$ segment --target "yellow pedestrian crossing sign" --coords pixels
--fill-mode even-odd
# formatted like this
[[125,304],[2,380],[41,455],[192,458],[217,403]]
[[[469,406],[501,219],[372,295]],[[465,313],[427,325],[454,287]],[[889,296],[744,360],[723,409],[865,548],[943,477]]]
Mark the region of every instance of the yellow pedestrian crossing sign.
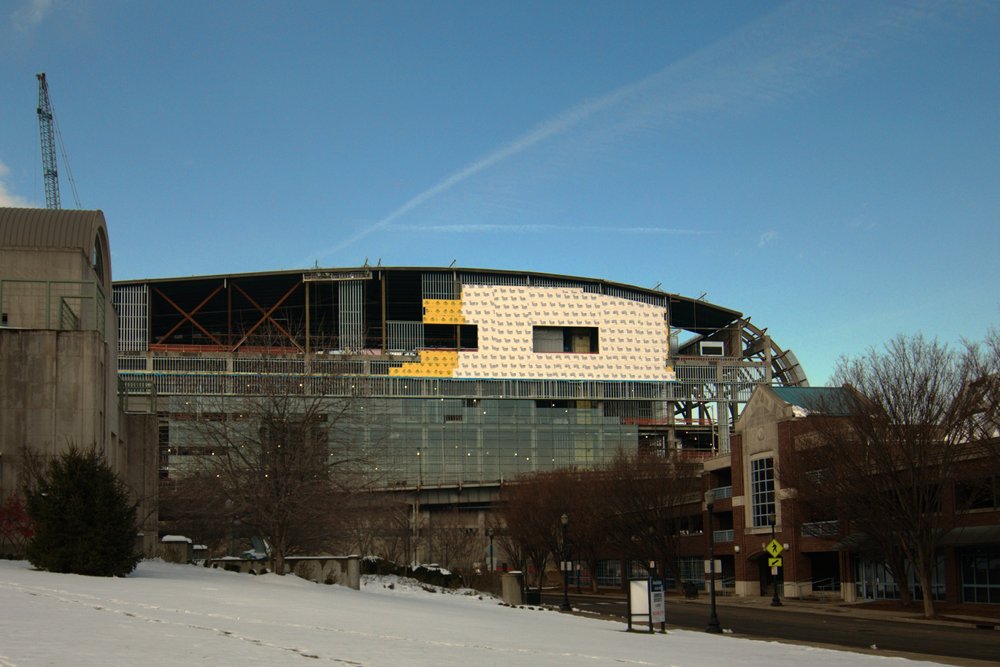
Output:
[[782,558],[780,557],[768,558],[768,566],[773,568],[782,566]]
[[777,558],[782,552],[784,550],[782,544],[777,541],[776,539],[772,539],[770,543],[765,547],[766,551],[771,554],[772,557]]

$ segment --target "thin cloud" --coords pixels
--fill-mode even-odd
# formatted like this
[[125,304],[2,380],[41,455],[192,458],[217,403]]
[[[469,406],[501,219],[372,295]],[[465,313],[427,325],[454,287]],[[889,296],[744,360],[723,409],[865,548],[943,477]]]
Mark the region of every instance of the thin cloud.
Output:
[[394,231],[418,231],[424,233],[446,233],[450,234],[469,233],[538,233],[576,231],[583,231],[597,233],[607,233],[641,235],[703,235],[711,233],[705,230],[647,227],[591,226],[574,226],[543,224],[530,224],[526,225],[516,224],[507,225],[497,224],[454,224],[452,225],[392,225],[388,228]]
[[26,199],[12,194],[8,190],[5,181],[9,173],[8,167],[0,161],[0,207],[28,207],[29,203]]
[[762,247],[771,243],[775,239],[777,238],[777,232],[773,230],[769,230],[761,235],[758,241],[758,247]]
[[54,4],[53,0],[28,0],[24,5],[14,11],[10,15],[10,19],[13,25],[17,30],[26,31],[36,27],[41,24],[52,11]]
[[850,229],[866,232],[873,231],[876,227],[876,223],[868,218],[868,213],[869,205],[866,201],[861,208],[861,212],[848,223]]
[[[561,150],[568,152],[595,152],[615,146],[623,137],[654,130],[669,124],[717,113],[737,113],[802,94],[821,80],[858,64],[889,44],[893,39],[912,37],[925,24],[945,21],[954,4],[921,1],[895,4],[816,4],[812,2],[792,2],[709,46],[646,77],[597,98],[584,101],[442,179],[374,223],[367,225],[320,254],[327,257],[388,226],[416,209],[487,170],[561,136],[580,129]],[[553,157],[561,149],[551,148],[548,157],[558,164],[573,164],[566,156]],[[595,127],[585,128],[587,122],[601,120]]]

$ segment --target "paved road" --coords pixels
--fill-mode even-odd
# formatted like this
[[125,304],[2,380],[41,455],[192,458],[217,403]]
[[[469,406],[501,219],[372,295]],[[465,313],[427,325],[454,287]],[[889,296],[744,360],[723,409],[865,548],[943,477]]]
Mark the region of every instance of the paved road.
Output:
[[[797,641],[809,644],[825,644],[864,649],[875,645],[879,650],[909,652],[923,655],[1000,662],[1000,631],[886,619],[852,616],[846,609],[840,613],[815,613],[798,611],[791,605],[775,609],[764,603],[760,605],[718,605],[717,612],[721,626],[735,634],[753,637]],[[669,626],[700,630],[706,627],[709,616],[708,604],[669,597],[667,605],[667,621]],[[626,609],[625,600],[572,595],[571,604],[578,609],[624,618]],[[545,595],[542,602],[558,605],[562,596]]]

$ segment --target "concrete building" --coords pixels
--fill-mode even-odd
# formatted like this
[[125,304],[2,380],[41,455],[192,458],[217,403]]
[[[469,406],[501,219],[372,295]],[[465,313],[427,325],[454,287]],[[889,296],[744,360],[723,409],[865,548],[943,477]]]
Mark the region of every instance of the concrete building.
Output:
[[125,414],[117,376],[117,318],[108,298],[112,283],[109,238],[103,214],[99,211],[0,208],[0,497],[18,491],[22,447],[27,447],[45,457],[57,455],[72,445],[82,448],[95,447],[132,490],[144,521],[144,546],[151,554],[156,540],[155,417]]

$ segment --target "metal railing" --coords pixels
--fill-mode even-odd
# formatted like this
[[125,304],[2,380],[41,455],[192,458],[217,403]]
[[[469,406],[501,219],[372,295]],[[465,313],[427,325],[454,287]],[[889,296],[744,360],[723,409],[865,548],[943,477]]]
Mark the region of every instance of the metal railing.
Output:
[[157,393],[155,384],[147,380],[131,378],[118,377],[118,396],[119,404],[125,412],[157,413]]
[[730,498],[732,497],[732,486],[721,486],[715,488],[711,490],[714,500],[720,500]]
[[5,326],[27,329],[98,331],[105,336],[105,296],[97,281],[49,281],[8,279],[0,281],[0,311],[7,316]]
[[407,397],[502,398],[544,399],[563,398],[610,400],[640,399],[667,400],[668,388],[665,383],[644,382],[494,380],[469,380],[445,378],[418,378],[360,375],[277,373],[235,373],[132,370],[139,366],[134,357],[123,357],[129,361],[119,367],[120,377],[150,380],[161,394],[216,393],[251,394],[254,385],[267,379],[275,383],[303,383],[318,392],[330,395],[358,395]]
[[830,578],[811,580],[806,580],[794,582],[797,597],[801,599],[808,596],[825,597],[834,597],[841,591],[841,584],[840,579]]

